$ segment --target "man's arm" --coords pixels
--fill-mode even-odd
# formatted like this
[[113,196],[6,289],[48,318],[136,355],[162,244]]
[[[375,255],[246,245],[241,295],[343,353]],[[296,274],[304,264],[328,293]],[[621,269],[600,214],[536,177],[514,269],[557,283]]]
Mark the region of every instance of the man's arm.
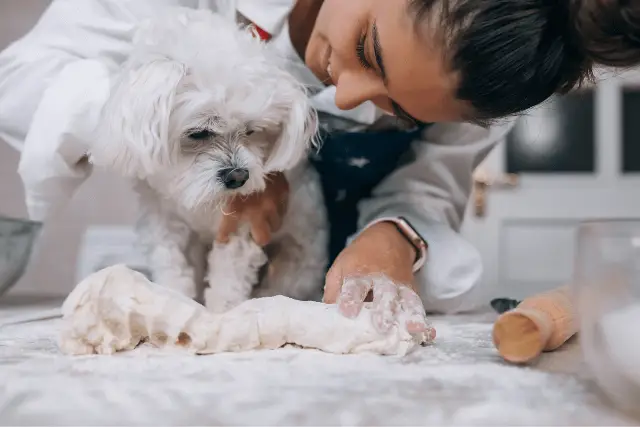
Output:
[[495,145],[504,139],[513,124],[511,120],[487,129],[469,124],[436,124],[425,130],[424,141],[417,141],[413,148],[414,159],[409,163],[399,168],[375,189],[371,198],[360,203],[359,225],[361,229],[382,218],[404,218],[422,237],[428,245],[427,264],[415,274],[416,284],[427,311],[450,312],[466,309],[471,301],[465,301],[465,297],[480,279],[482,268],[480,256],[476,249],[458,233],[472,188],[472,173]]

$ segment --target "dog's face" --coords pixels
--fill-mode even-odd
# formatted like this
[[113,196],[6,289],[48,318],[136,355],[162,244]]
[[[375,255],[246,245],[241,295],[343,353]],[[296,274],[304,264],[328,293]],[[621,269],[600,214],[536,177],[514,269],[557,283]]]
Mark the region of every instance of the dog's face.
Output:
[[188,209],[219,202],[221,195],[246,194],[264,189],[267,173],[291,169],[304,157],[316,135],[316,118],[304,89],[282,66],[264,44],[215,16],[193,12],[184,22],[174,17],[167,21],[160,21],[143,31],[137,42],[138,47],[126,65],[103,112],[99,140],[91,154],[94,163],[116,169],[123,175],[152,181],[156,187]]
[[171,115],[167,143],[175,153],[170,167],[158,172],[169,187],[175,190],[175,195],[188,207],[216,199],[218,195],[245,194],[265,189],[265,176],[270,172],[292,168],[300,161],[309,145],[313,136],[312,111],[308,105],[306,94],[293,79],[272,65],[263,63],[241,72],[235,66],[209,73],[206,67],[189,67],[175,94]]

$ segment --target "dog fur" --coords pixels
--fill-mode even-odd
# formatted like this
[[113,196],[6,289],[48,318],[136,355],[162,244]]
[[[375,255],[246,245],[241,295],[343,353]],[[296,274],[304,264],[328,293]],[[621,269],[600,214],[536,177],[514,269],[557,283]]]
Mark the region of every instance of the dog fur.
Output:
[[[175,8],[146,22],[135,34],[133,51],[123,66],[102,114],[96,143],[90,154],[91,162],[132,179],[139,199],[140,213],[137,227],[155,281],[190,297],[197,297],[197,273],[190,251],[194,245],[208,246],[205,300],[207,307],[216,312],[223,312],[253,296],[285,295],[296,299],[314,299],[321,293],[327,261],[327,223],[319,180],[315,171],[306,161],[307,152],[316,144],[317,117],[310,105],[306,91],[286,70],[277,54],[246,30],[211,12]],[[292,190],[281,230],[274,235],[269,246],[263,249],[252,240],[248,228],[243,227],[227,244],[214,244],[216,232],[223,216],[225,202],[229,196],[242,196],[264,189],[268,173],[284,170]],[[248,171],[248,180],[239,188],[226,188],[224,172],[242,170]]]

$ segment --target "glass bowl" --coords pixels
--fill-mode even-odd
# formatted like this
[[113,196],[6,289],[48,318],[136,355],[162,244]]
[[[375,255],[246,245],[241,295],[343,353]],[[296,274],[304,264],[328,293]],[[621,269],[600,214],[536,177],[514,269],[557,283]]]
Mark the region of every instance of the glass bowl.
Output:
[[42,227],[42,223],[0,216],[0,296],[5,293],[14,286],[17,281],[21,278],[29,262],[32,251],[33,245]]
[[578,226],[573,290],[580,321],[580,341],[585,361],[598,385],[618,408],[636,417],[640,415],[640,220],[586,221]]

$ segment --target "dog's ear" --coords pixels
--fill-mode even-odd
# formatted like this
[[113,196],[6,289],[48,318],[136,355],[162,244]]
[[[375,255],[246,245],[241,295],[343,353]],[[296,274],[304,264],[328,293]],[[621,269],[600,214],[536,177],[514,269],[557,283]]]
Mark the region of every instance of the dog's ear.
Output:
[[171,145],[170,130],[170,119],[176,93],[182,79],[186,74],[186,67],[181,63],[162,57],[152,57],[142,61],[131,62],[127,64],[112,88],[112,92],[101,116],[101,124],[90,156],[93,163],[115,169],[124,176],[143,178],[170,164],[176,158],[179,148]]
[[309,149],[317,147],[318,143],[317,133],[318,129],[318,118],[316,112],[311,106],[306,91],[297,87],[293,90],[289,91],[290,96],[285,96],[288,105],[281,107],[287,109],[287,117],[282,126],[281,132],[272,148],[265,166],[266,170],[271,171],[282,171],[290,169],[296,165],[301,159],[307,155]]

